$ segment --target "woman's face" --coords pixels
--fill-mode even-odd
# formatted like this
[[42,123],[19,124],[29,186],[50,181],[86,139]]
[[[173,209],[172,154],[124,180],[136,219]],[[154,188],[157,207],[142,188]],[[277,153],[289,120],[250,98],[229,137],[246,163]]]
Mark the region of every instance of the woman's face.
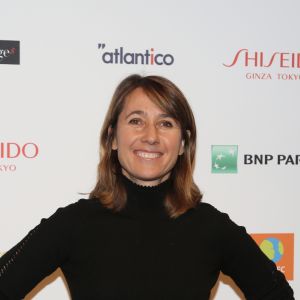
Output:
[[113,141],[112,148],[118,151],[118,158],[122,168],[122,173],[130,179],[140,185],[152,186],[164,181],[170,176],[171,171],[175,164],[179,155],[183,154],[184,148],[184,144],[182,138],[180,125],[170,116],[151,101],[141,88],[137,88],[127,96],[123,109],[119,116],[116,128],[115,136]]

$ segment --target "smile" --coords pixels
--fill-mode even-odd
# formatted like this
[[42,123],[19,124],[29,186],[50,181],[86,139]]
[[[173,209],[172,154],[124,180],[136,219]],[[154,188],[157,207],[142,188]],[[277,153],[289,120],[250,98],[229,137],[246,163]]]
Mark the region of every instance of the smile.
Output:
[[153,159],[161,157],[163,155],[160,153],[154,152],[150,152],[136,151],[135,154],[140,157],[148,159]]

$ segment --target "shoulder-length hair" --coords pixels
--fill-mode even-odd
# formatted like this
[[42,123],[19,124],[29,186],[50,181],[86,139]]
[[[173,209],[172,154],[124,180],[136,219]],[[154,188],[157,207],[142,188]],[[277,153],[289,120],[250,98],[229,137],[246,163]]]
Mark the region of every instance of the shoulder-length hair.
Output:
[[127,77],[119,83],[114,93],[102,127],[100,138],[100,161],[98,165],[97,176],[98,176],[96,185],[90,194],[88,198],[98,198],[101,203],[106,207],[115,211],[120,211],[126,206],[126,191],[121,179],[120,175],[122,171],[121,166],[118,160],[117,150],[112,150],[112,144],[119,115],[122,111],[127,96],[137,88],[142,88],[149,98],[161,109],[172,116],[181,125],[181,132],[184,143],[184,153],[178,156],[177,162],[171,172],[170,178],[171,184],[164,203],[168,214],[172,218],[176,218],[191,208],[195,207],[201,200],[202,194],[193,179],[193,172],[195,164],[196,140],[196,127],[194,117],[191,108],[183,94],[176,85],[166,78],[159,76],[148,76],[144,77],[135,74]]

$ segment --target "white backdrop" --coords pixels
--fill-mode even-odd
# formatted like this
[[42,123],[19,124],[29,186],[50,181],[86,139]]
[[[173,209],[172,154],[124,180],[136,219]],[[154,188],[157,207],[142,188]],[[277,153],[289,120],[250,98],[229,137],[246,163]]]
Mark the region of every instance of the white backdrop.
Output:
[[[299,187],[300,163],[277,164],[276,155],[300,155],[299,128],[299,100],[300,50],[298,16],[300,5],[298,1],[253,1],[249,3],[238,1],[149,1],[57,1],[12,1],[1,1],[0,18],[0,40],[20,41],[20,65],[0,64],[0,140],[3,144],[0,157],[0,252],[7,251],[44,217],[48,217],[59,207],[77,201],[80,193],[89,192],[95,184],[99,134],[104,115],[115,87],[125,76],[133,73],[162,75],[174,81],[183,91],[189,100],[194,111],[198,128],[198,146],[195,179],[204,193],[204,200],[227,212],[234,221],[246,227],[249,233],[294,233],[295,250],[294,265],[294,280],[290,281],[297,297],[300,293],[298,252],[299,246],[298,236],[300,227],[295,215],[299,210]],[[113,52],[121,47],[125,52],[162,54],[174,57],[173,65],[105,63],[102,58],[103,52]],[[237,174],[212,174],[212,145],[238,145],[238,161]],[[60,274],[56,273],[35,289],[26,299],[70,299]],[[29,159],[21,155],[13,159],[7,157],[5,149],[8,143],[15,143],[21,146],[27,143],[36,143],[40,152],[35,158]],[[239,291],[226,277],[216,287],[212,298],[225,300],[242,299]],[[274,160],[267,164],[244,164],[244,154],[274,155]],[[228,67],[240,49],[244,49],[232,67]],[[28,148],[30,156],[33,148]],[[285,248],[286,253],[292,250]]]

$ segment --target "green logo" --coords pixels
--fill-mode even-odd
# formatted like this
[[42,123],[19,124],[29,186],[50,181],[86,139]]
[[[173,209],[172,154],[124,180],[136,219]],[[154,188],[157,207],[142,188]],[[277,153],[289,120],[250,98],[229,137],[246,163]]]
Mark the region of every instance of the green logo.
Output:
[[237,166],[238,150],[238,146],[236,145],[212,145],[211,151],[212,153],[212,173],[237,173]]

